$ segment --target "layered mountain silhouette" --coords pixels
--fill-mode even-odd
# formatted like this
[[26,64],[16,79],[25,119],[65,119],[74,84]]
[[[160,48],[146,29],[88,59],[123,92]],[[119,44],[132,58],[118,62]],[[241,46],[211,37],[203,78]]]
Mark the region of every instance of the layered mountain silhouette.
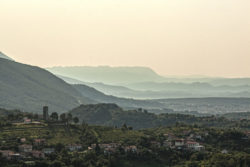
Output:
[[[154,100],[148,100],[153,97],[158,98],[161,93],[163,97],[171,97],[171,92],[166,95],[166,89],[174,89],[179,90],[181,94],[186,91],[190,93],[198,93],[194,90],[200,89],[209,92],[213,95],[219,97],[214,90],[222,91],[229,94],[225,96],[231,97],[233,92],[235,97],[249,97],[249,85],[233,86],[227,85],[215,86],[210,83],[182,83],[150,82],[146,82],[147,79],[153,79],[160,80],[163,78],[150,70],[143,68],[137,72],[138,68],[125,69],[123,68],[114,68],[103,67],[104,74],[108,76],[109,70],[113,71],[116,70],[118,71],[109,73],[114,74],[124,74],[125,78],[131,75],[129,87],[137,88],[138,90],[131,89],[124,86],[104,84],[102,83],[93,83],[75,79],[68,77],[57,76],[44,69],[34,66],[19,63],[14,61],[10,58],[3,54],[1,54],[0,63],[0,108],[11,109],[19,109],[22,111],[37,113],[41,113],[42,107],[45,105],[49,106],[50,112],[57,112],[59,113],[66,112],[80,105],[85,104],[108,103],[114,103],[126,109],[144,108],[152,112],[165,112],[165,109],[173,109],[176,111],[183,111],[187,109],[191,111],[214,112],[221,108],[219,112],[249,111],[249,98],[242,99],[234,98],[214,98],[204,99],[201,104],[198,97],[197,99],[168,99],[162,100],[158,99]],[[136,97],[148,97],[144,100],[136,100],[133,98],[127,98],[121,97],[127,93],[127,97],[133,96]],[[240,83],[245,82],[247,83],[248,79],[233,79],[229,81]],[[126,80],[121,76],[117,78],[122,82]],[[93,71],[92,78],[97,77]],[[137,75],[137,81],[140,80],[143,82],[134,82],[136,79]],[[142,78],[149,75],[149,77],[144,80]],[[110,95],[112,93],[117,93],[116,96]],[[79,76],[82,70],[80,67]],[[145,74],[146,70],[150,74]],[[244,103],[239,104],[240,100]],[[100,69],[96,70],[100,72]],[[67,84],[64,80],[68,82]]]
[[83,104],[110,103],[116,103],[122,107],[127,108],[138,108],[142,107],[149,108],[160,108],[161,104],[156,102],[149,102],[147,101],[130,99],[114,97],[115,96],[109,96],[91,87],[84,85],[71,85],[49,72],[41,68],[34,66],[27,65],[12,61],[4,58],[0,58],[0,94],[1,92],[0,101],[0,108],[13,109],[19,109],[22,111],[37,113],[41,113],[42,107],[45,105],[49,106],[50,112],[56,112],[60,113],[68,111],[73,108]]
[[235,86],[250,85],[250,78],[229,78],[217,77],[195,76],[183,76],[185,77],[171,76],[166,77],[158,74],[150,68],[146,67],[118,67],[102,66],[92,67],[84,66],[72,67],[55,67],[47,68],[47,70],[57,75],[66,77],[84,82],[99,83],[103,83],[108,85],[112,85],[125,86],[133,89],[134,84],[142,83],[139,85],[140,89],[148,89],[148,83],[153,83],[157,84],[153,87],[158,87],[159,84],[178,83],[186,84],[199,83],[203,83],[209,84],[212,86],[225,86],[223,85],[231,86]]
[[[64,80],[68,83],[73,84],[81,84],[86,85],[95,89],[108,95],[125,98],[144,99],[150,99],[173,98],[183,98],[206,97],[250,97],[250,85],[221,85],[216,86],[210,83],[202,82],[185,83],[173,82],[142,82],[126,84],[125,86],[113,85],[106,84],[98,82],[93,83],[89,82],[84,82],[79,80],[64,76],[58,75],[58,77]],[[236,83],[240,83],[240,79],[223,79],[226,80],[232,80]],[[243,81],[244,82],[248,81],[246,77]],[[220,82],[218,78],[216,82]]]
[[151,69],[146,67],[111,67],[107,66],[95,67],[89,67],[84,66],[80,67],[56,67],[48,68],[49,71],[71,84],[83,84],[94,88],[97,90],[109,95],[126,98],[143,99],[175,98],[215,97],[250,97],[250,78],[221,78],[200,76],[186,77],[165,77],[159,75]]

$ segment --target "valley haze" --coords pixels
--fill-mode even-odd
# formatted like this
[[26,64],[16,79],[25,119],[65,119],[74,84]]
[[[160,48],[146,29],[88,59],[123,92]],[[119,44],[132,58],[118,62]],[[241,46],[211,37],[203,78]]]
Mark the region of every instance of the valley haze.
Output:
[[250,0],[0,0],[0,167],[250,167]]

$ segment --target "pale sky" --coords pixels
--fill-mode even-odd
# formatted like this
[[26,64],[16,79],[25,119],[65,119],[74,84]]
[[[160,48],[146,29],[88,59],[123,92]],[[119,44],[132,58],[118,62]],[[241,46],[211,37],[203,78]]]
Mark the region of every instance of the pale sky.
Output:
[[17,61],[28,64],[37,65],[42,67],[57,66],[96,66],[100,65],[123,66],[146,66],[150,67],[160,74],[165,75],[201,75],[235,77],[250,77],[250,0],[0,0],[0,50]]

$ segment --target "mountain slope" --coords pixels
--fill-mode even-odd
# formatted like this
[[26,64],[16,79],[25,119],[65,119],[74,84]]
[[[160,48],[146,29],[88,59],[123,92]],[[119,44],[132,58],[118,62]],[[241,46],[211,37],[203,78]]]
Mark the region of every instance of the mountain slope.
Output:
[[7,59],[13,61],[14,61],[14,60],[4,54],[5,53],[0,52],[0,58]]
[[99,91],[104,92],[102,93],[113,95],[112,93],[114,92],[118,93],[123,92],[136,92],[136,90],[132,90],[128,88],[123,86],[111,85],[105,84],[101,82],[96,82],[92,83],[88,82],[84,82],[79,80],[68,77],[60,76],[62,75],[57,75],[58,77],[62,79],[66,82],[70,84],[81,84],[86,85],[90,87],[92,87],[98,90]]
[[[70,84],[79,84],[88,86],[93,88],[107,95],[110,95],[118,97],[129,98],[136,98],[141,97],[140,95],[144,93],[144,92],[133,90],[123,86],[110,85],[99,82],[92,83],[88,82],[84,82],[79,80],[68,77],[63,76],[59,75],[57,75],[58,77],[62,79],[66,82]],[[152,97],[148,96],[147,99]],[[159,98],[161,97],[156,97]]]
[[23,64],[15,62],[0,58],[0,108],[15,109],[20,109],[24,111],[37,113],[41,111],[43,105],[48,105],[51,112],[54,111],[61,113],[73,108],[83,103],[88,103],[92,102],[92,101],[84,97],[70,85],[55,76],[47,71],[38,67]]

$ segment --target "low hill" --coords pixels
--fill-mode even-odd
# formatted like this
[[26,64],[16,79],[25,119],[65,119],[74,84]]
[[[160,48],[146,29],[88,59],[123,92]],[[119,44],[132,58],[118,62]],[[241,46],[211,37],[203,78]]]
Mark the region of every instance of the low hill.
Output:
[[97,105],[82,105],[70,111],[70,112],[73,116],[77,116],[82,122],[82,120],[89,124],[95,125],[116,126],[120,127],[121,126],[125,123],[137,129],[146,128],[156,127],[157,125],[153,124],[153,121],[157,121],[157,115],[150,113],[146,114],[142,112],[132,111],[124,111],[116,105],[114,104],[99,104]]
[[93,101],[85,97],[64,81],[60,79],[51,73],[41,68],[33,66],[23,64],[12,61],[6,59],[0,58],[0,94],[1,92],[0,101],[0,108],[13,109],[19,109],[23,111],[36,113],[41,111],[43,105],[48,105],[51,112],[54,111],[61,113],[80,105],[80,104],[93,102]]
[[76,108],[69,112],[73,115],[76,116],[82,120],[86,121],[88,123],[97,125],[101,125],[105,122],[112,120],[112,113],[115,112],[119,112],[123,111],[120,107],[115,104],[92,104],[88,105],[81,105],[81,106]]
[[210,116],[198,117],[193,115],[179,114],[159,114],[159,115],[142,110],[141,111],[133,110],[126,111],[122,109],[115,104],[99,104],[95,105],[82,105],[70,111],[73,116],[77,116],[80,120],[80,121],[84,121],[89,124],[96,125],[114,126],[121,127],[124,123],[129,126],[131,126],[136,129],[140,129],[157,127],[164,126],[172,126],[177,124],[187,124],[191,125],[196,124],[201,126],[212,127],[235,127],[237,124],[237,122],[229,120],[223,117]]

